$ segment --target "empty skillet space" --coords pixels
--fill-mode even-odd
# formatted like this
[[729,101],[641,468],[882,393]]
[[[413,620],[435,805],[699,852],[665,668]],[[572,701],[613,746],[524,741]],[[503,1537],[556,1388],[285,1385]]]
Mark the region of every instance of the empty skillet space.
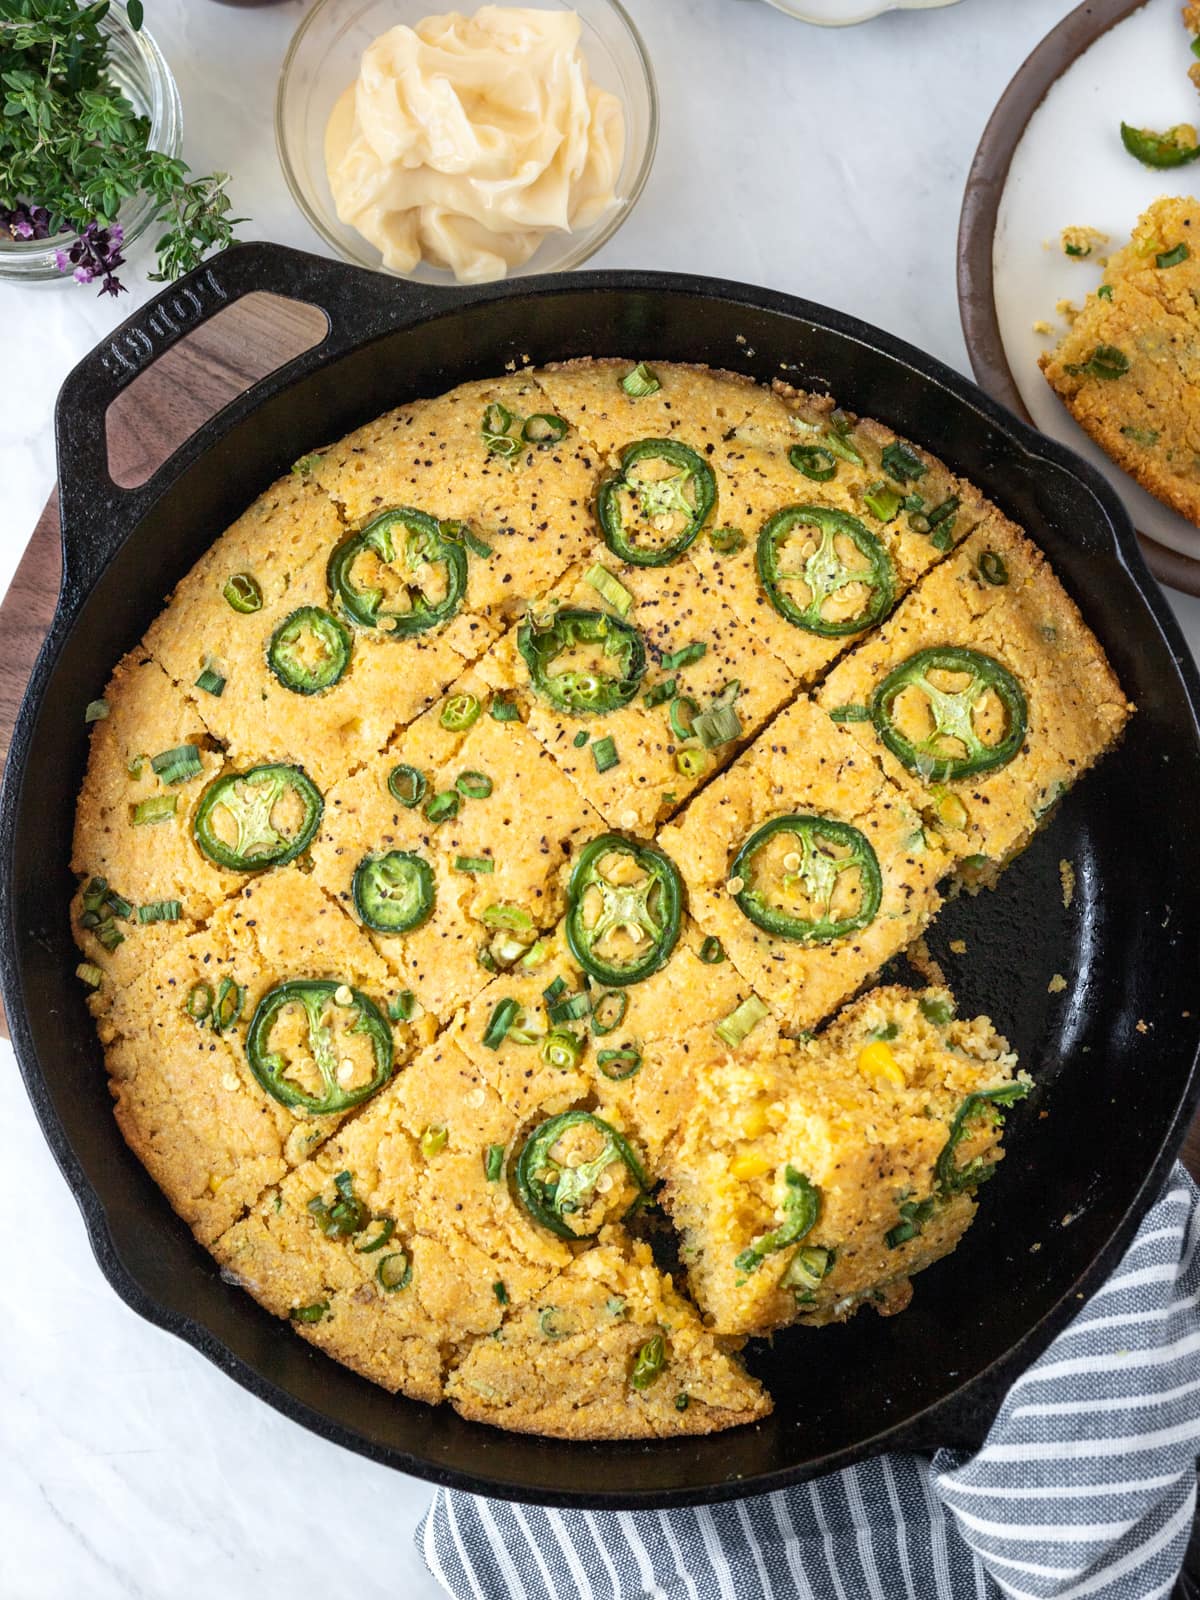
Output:
[[[377,339],[275,396],[224,436],[201,439],[179,478],[149,508],[83,606],[56,663],[38,671],[41,710],[21,754],[10,898],[31,1047],[21,1054],[42,1117],[57,1117],[106,1213],[114,1244],[103,1265],[143,1313],[193,1319],[179,1330],[247,1386],[330,1436],[404,1468],[517,1495],[597,1500],[600,1482],[625,1504],[652,1497],[712,1498],[814,1471],[878,1444],[878,1437],[1001,1360],[1088,1272],[1155,1164],[1179,1107],[1195,1051],[1196,1024],[1187,1011],[1198,964],[1195,927],[1165,920],[1164,891],[1200,876],[1200,840],[1190,815],[1200,772],[1187,690],[1154,616],[1112,548],[1101,504],[1056,462],[1041,463],[929,371],[880,352],[832,313],[810,321],[790,302],[758,292],[684,285],[632,275],[501,297]],[[865,1316],[844,1329],[796,1332],[752,1352],[752,1366],[774,1389],[778,1411],[766,1424],[729,1436],[650,1446],[565,1446],[501,1435],[381,1393],[305,1347],[218,1275],[126,1150],[112,1119],[93,1030],[72,976],[75,960],[64,910],[71,887],[64,848],[87,748],[80,708],[101,690],[106,669],[156,615],[164,592],[261,488],[300,454],[403,399],[504,370],[507,361],[605,353],[733,366],[766,380],[780,372],[799,384],[831,389],[846,406],[891,422],[989,492],[1044,547],[1140,708],[1121,746],[1066,801],[1047,831],[993,892],[948,906],[934,940],[965,939],[966,955],[946,958],[964,1010],[990,1010],[1040,1082],[1037,1097],[1010,1117],[1009,1157],[982,1199],[980,1219],[958,1254],[921,1277],[912,1309],[888,1323]],[[1059,858],[1075,862],[1076,905],[1062,910]],[[933,1417],[919,1437],[930,1446],[948,1435]],[[1072,986],[1059,997],[1045,992],[1055,970]]]

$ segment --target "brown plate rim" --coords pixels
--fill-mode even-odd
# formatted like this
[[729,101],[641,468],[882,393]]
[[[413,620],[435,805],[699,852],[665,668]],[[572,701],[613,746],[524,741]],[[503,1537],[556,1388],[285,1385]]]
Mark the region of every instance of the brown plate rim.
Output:
[[[1057,80],[1101,35],[1142,7],[1147,0],[1084,0],[1045,36],[1017,70],[993,110],[979,142],[966,179],[958,231],[957,293],[961,326],[973,374],[985,392],[1035,427],[1017,388],[1001,338],[994,297],[993,250],[998,211],[1015,151],[1031,118]],[[1147,563],[1160,582],[1191,595],[1200,596],[1200,558],[1188,557],[1139,532],[1138,538]]]

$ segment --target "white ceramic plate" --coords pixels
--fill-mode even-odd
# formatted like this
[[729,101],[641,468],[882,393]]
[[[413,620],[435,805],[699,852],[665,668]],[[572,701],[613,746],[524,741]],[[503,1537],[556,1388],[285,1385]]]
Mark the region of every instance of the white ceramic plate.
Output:
[[[1193,62],[1178,0],[1148,0],[1147,4],[1102,35],[1067,68],[1030,119],[1014,154],[999,207],[993,245],[993,290],[1001,339],[1016,386],[1037,427],[1094,462],[1114,484],[1138,529],[1180,554],[1200,559],[1200,530],[1145,492],[1095,445],[1071,417],[1038,370],[1038,354],[1054,345],[1066,325],[1054,310],[1060,299],[1079,303],[1101,281],[1102,269],[1095,258],[1126,243],[1135,217],[1159,195],[1200,193],[1200,164],[1162,173],[1144,167],[1126,153],[1118,135],[1120,121],[1161,130],[1180,122],[1200,123],[1200,96],[1186,74]],[[1060,230],[1070,225],[1088,225],[1110,235],[1111,244],[1086,260],[1071,259],[1061,251]],[[1039,319],[1056,329],[1051,337],[1033,332]]]
[[865,22],[890,11],[905,10],[934,9],[956,4],[959,0],[767,0],[777,9],[800,20],[823,26],[845,26]]

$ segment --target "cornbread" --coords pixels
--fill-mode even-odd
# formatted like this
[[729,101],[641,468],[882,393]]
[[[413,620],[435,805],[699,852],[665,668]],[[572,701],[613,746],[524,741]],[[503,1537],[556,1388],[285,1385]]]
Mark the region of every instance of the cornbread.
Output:
[[569,1439],[672,1437],[749,1424],[771,1409],[746,1339],[905,1304],[913,1275],[957,1246],[1000,1154],[1000,1117],[1029,1087],[988,1017],[959,1020],[949,991],[869,988],[883,964],[922,937],[955,870],[973,883],[1008,862],[1061,793],[1114,743],[1130,710],[1097,643],[1035,548],[971,487],[919,446],[820,397],[698,368],[601,360],[506,374],[400,406],[341,441],[312,449],[214,542],[88,708],[91,749],[77,809],[71,915],[121,1131],[177,1212],[233,1280],[320,1350],[395,1394],[450,1404],[471,1421]]

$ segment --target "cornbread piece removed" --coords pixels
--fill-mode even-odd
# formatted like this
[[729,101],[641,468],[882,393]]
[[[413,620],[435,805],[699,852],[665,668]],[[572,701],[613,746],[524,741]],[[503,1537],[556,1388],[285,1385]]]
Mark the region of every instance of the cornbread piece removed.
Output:
[[892,987],[871,991],[842,1014],[825,1034],[804,1045],[753,1033],[735,1056],[712,1039],[707,1060],[694,1071],[695,1102],[665,1164],[664,1204],[682,1231],[691,1292],[718,1334],[764,1334],[789,1323],[840,1321],[868,1302],[887,1315],[908,1304],[911,1276],[954,1249],[976,1211],[973,1193],[998,1162],[1003,1108],[1026,1092],[1027,1079],[1014,1080],[1015,1058],[987,1019],[953,1020],[954,1001],[946,990],[913,991]]
[[[472,629],[458,613],[441,627],[403,637],[352,624],[331,595],[327,572],[329,557],[348,534],[330,500],[296,476],[277,483],[220,539],[180,585],[146,636],[146,649],[190,696],[203,723],[238,767],[263,759],[300,764],[322,787],[386,745],[462,669],[463,657],[484,649],[489,635]],[[206,670],[223,680],[219,696],[206,691],[196,682]],[[271,654],[285,675],[310,687],[292,687],[269,662]],[[232,582],[235,601],[253,609],[237,609],[225,592]],[[312,689],[324,676],[336,676],[327,688]]]
[[802,698],[776,719],[757,743],[697,797],[680,820],[660,831],[658,843],[677,864],[687,886],[690,910],[705,933],[718,939],[739,972],[772,1007],[787,1030],[808,1030],[849,997],[884,962],[913,941],[941,904],[936,885],[951,861],[901,791],[889,781],[872,752],[848,741],[813,702]]
[[763,651],[691,564],[681,558],[660,569],[625,564],[601,544],[479,663],[479,672],[500,692],[517,697],[528,729],[611,827],[646,835],[739,750],[795,690],[796,681],[784,664]]
[[757,417],[734,432],[716,461],[723,486],[720,523],[693,545],[689,555],[758,641],[784,661],[807,686],[886,615],[908,588],[976,525],[988,509],[986,500],[933,456],[870,419],[855,419],[835,408],[831,399],[790,393],[770,417]]
[[[160,924],[140,922],[137,908],[178,901],[178,916],[192,927],[240,884],[239,874],[223,871],[202,855],[191,836],[195,809],[206,785],[227,769],[223,755],[214,745],[194,706],[145,652],[133,651],[120,662],[105,692],[109,715],[92,724],[89,762],[77,809],[72,869],[81,876],[81,890],[72,905],[72,924],[87,960],[100,962],[118,978],[137,973],[147,956],[147,932]],[[93,878],[103,879],[119,910],[114,919],[109,906],[84,907],[84,892]]]
[[1200,526],[1200,411],[1194,353],[1200,317],[1200,202],[1190,196],[1159,198],[1139,217],[1129,245],[1110,256],[1102,286],[1090,295],[1056,350],[1039,359],[1044,374],[1074,417],[1109,456],[1149,492]]
[[411,402],[370,423],[322,453],[313,466],[313,478],[341,505],[349,525],[362,526],[390,507],[415,507],[440,520],[462,520],[490,549],[485,553],[472,549],[464,610],[495,634],[515,616],[525,597],[554,580],[581,556],[594,537],[590,512],[599,467],[595,452],[553,409],[530,375],[522,374],[463,385],[436,399]]
[[478,1341],[448,1379],[446,1394],[463,1417],[515,1431],[565,1438],[650,1438],[706,1433],[749,1423],[770,1413],[771,1400],[720,1340],[714,1337],[653,1263],[648,1246],[628,1241],[614,1228],[543,1288],[535,1303],[509,1314],[495,1339]]
[[1058,797],[1115,742],[1131,710],[1098,644],[1038,550],[1006,519],[994,512],[950,559],[920,582],[886,624],[829,675],[816,699],[844,740],[877,758],[911,803],[937,824],[942,842],[955,856],[1001,863],[1021,848]]

